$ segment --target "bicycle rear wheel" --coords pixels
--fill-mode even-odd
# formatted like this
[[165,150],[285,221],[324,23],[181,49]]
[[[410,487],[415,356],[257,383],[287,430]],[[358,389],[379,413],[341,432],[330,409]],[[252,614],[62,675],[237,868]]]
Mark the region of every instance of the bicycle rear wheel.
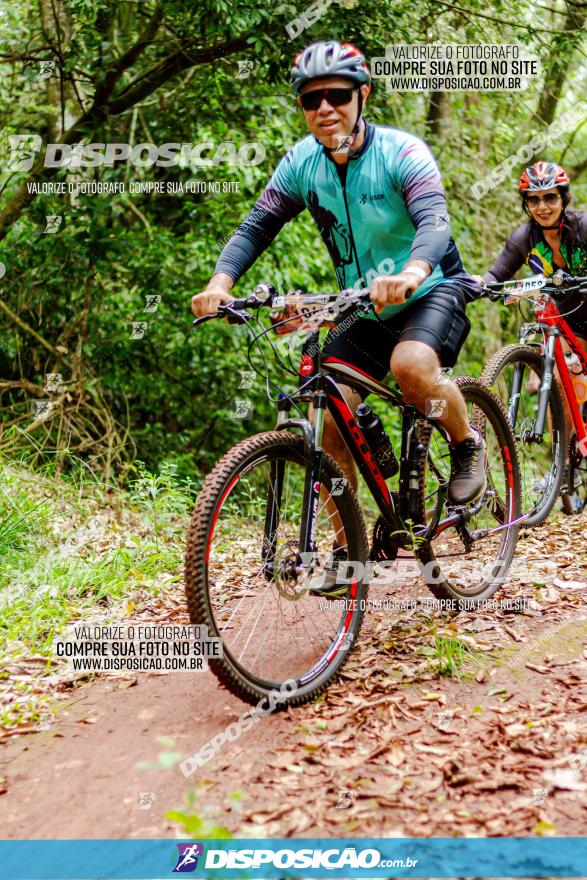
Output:
[[[343,546],[347,560],[364,564],[369,551],[363,518],[353,490],[335,461],[325,453],[320,477],[321,497],[316,512],[314,560],[299,558],[300,532],[308,481],[307,459],[302,438],[286,431],[273,431],[245,439],[223,457],[206,479],[195,508],[189,530],[185,564],[186,593],[191,623],[207,626],[210,634],[223,639],[223,658],[208,661],[213,672],[230,691],[252,704],[289,684],[279,707],[301,704],[322,692],[341,670],[358,635],[364,611],[366,588],[358,568],[356,579],[350,566],[338,580],[343,583],[343,599],[329,599],[309,592],[321,584],[335,543]],[[343,526],[337,531],[324,503],[330,497]]]
[[[448,525],[429,540],[415,543],[414,553],[423,565],[423,575],[431,591],[438,599],[451,600],[455,609],[465,608],[490,598],[505,579],[514,554],[519,528],[518,524],[520,496],[519,468],[515,442],[505,413],[499,401],[480,381],[467,377],[459,377],[455,381],[464,398],[470,423],[481,433],[487,448],[487,488],[481,498],[463,508],[451,508],[445,500],[442,516],[444,521],[454,515],[459,521]],[[420,524],[431,525],[440,500],[445,494],[451,467],[448,439],[444,431],[428,422],[420,422],[420,442],[422,447],[420,473]]]
[[[583,456],[577,448],[577,435],[573,433],[569,445],[569,457],[568,486],[569,491],[561,491],[563,512],[567,515],[581,515],[587,504],[587,458]],[[582,413],[585,420],[585,404]]]
[[564,468],[566,440],[564,410],[561,392],[557,382],[553,377],[543,435],[539,440],[534,436],[538,402],[538,392],[529,390],[528,385],[541,386],[545,363],[539,352],[529,346],[514,344],[503,348],[490,358],[480,379],[494,391],[506,409],[518,446],[522,487],[521,512],[529,516],[522,522],[522,527],[532,527],[544,521],[552,510],[560,491]]

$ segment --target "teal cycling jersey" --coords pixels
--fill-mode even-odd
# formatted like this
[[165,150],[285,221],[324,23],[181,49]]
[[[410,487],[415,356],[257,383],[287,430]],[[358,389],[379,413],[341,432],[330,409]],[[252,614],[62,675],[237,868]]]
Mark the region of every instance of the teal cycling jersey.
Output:
[[426,144],[413,135],[399,130],[366,123],[364,143],[346,164],[338,164],[314,137],[309,135],[295,145],[281,160],[253,210],[222,252],[215,271],[226,272],[236,280],[268,245],[284,224],[306,209],[311,213],[331,257],[340,288],[369,288],[376,276],[400,273],[409,260],[425,260],[433,271],[420,285],[407,303],[385,307],[381,317],[386,318],[405,309],[447,279],[457,275],[468,279],[450,231],[449,220],[438,167]]

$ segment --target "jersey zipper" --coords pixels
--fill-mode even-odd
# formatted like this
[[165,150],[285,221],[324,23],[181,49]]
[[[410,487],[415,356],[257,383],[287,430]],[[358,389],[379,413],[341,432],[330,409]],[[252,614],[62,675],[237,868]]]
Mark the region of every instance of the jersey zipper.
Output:
[[356,268],[358,273],[358,278],[362,279],[362,273],[358,258],[352,227],[347,199],[346,182],[350,168],[351,167],[347,167],[346,175],[343,181],[336,168],[336,175],[341,185],[343,197],[346,213],[349,232],[351,241],[351,245],[354,256]]

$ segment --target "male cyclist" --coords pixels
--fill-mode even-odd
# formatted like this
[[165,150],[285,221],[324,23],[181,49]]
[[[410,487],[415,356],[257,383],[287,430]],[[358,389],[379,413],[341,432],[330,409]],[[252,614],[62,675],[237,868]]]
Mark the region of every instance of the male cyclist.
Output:
[[[522,173],[519,183],[523,209],[530,219],[510,235],[497,259],[489,271],[483,277],[473,276],[479,282],[500,282],[511,279],[524,264],[536,273],[552,276],[558,268],[572,275],[587,276],[587,213],[567,209],[571,199],[569,175],[563,167],[553,162],[539,161]],[[561,311],[577,338],[580,347],[587,357],[587,302],[578,294],[566,297]],[[539,378],[534,374],[527,387],[530,392],[538,392]],[[572,421],[569,412],[565,409],[568,432],[572,430]],[[565,479],[563,488],[567,488]]]
[[[454,505],[464,505],[478,498],[485,490],[485,448],[482,438],[468,423],[465,403],[455,383],[437,384],[441,367],[452,367],[471,326],[465,314],[467,297],[475,296],[479,288],[464,269],[450,230],[439,171],[426,145],[412,134],[368,123],[361,115],[371,89],[371,76],[362,53],[351,44],[327,40],[310,45],[295,57],[290,79],[310,132],[283,157],[256,205],[222,251],[207,289],[191,299],[194,315],[215,314],[220,303],[232,299],[231,288],[275,238],[283,225],[308,208],[332,259],[340,288],[368,286],[362,280],[369,273],[379,273],[371,285],[375,315],[359,318],[339,333],[332,331],[325,343],[324,357],[343,361],[381,381],[391,370],[406,399],[425,412],[427,399],[445,400],[441,421],[452,441],[452,468],[447,498]],[[322,445],[338,461],[355,489],[357,485],[354,462],[333,421],[327,416]],[[350,386],[343,391],[354,412],[362,397]]]

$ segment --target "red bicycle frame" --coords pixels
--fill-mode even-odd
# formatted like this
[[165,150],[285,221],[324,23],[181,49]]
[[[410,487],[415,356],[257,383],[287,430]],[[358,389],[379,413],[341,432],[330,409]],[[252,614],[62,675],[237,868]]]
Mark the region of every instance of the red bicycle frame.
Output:
[[583,456],[587,457],[587,427],[583,420],[577,399],[572,378],[566,360],[561,341],[562,337],[569,347],[578,357],[584,374],[587,375],[587,359],[579,345],[575,334],[562,316],[553,300],[548,296],[537,313],[536,321],[546,325],[554,331],[548,334],[549,338],[543,346],[546,359],[554,357],[562,386],[577,437],[577,447]]

